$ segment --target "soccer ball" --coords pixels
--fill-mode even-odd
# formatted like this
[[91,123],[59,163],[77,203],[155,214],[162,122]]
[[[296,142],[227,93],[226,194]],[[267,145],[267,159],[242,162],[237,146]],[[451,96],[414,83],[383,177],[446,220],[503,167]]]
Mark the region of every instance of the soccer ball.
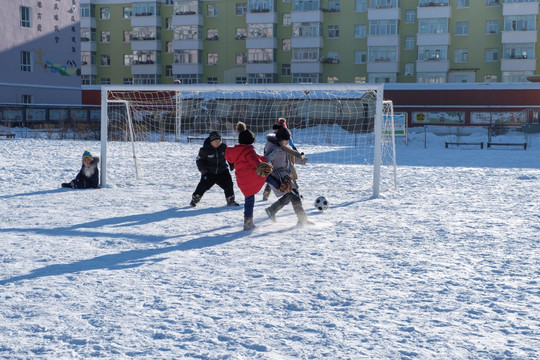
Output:
[[314,206],[320,211],[324,211],[329,208],[329,203],[327,199],[323,196],[318,196],[320,197],[317,197],[314,203]]

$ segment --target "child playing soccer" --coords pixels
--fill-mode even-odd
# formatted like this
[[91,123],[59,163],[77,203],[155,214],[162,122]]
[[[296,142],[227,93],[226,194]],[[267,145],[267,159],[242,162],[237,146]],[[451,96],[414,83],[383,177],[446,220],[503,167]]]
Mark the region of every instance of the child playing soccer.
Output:
[[253,217],[253,211],[255,199],[255,194],[257,194],[265,183],[266,177],[271,171],[271,166],[267,163],[265,158],[257,154],[253,145],[255,138],[253,133],[249,131],[243,122],[237,123],[237,130],[239,134],[238,140],[239,144],[232,147],[228,147],[225,152],[225,158],[229,163],[234,163],[237,183],[245,197],[244,214],[244,230],[250,230],[254,228]]
[[190,205],[194,207],[198,204],[205,192],[211,188],[216,184],[224,190],[227,206],[240,206],[235,200],[233,182],[229,170],[229,166],[225,158],[225,152],[228,146],[222,140],[221,135],[216,131],[212,131],[204,141],[203,145],[200,149],[196,161],[197,167],[201,174],[200,180],[193,194]]

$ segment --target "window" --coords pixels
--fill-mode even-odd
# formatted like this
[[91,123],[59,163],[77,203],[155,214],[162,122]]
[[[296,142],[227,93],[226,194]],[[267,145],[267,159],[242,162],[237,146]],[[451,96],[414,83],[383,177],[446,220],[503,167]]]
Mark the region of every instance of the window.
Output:
[[160,79],[159,75],[154,75],[150,74],[146,75],[147,74],[143,74],[139,75],[134,75],[134,79],[133,80],[134,84],[139,84],[143,85],[148,84],[158,84],[160,83]]
[[213,28],[209,28],[208,30],[207,28],[207,35],[206,40],[211,41],[218,40],[218,29]]
[[131,66],[133,62],[133,55],[131,54],[124,54],[123,57],[123,65],[126,66]]
[[133,83],[133,78],[123,78],[123,84],[128,85],[132,85]]
[[415,48],[415,37],[413,36],[406,36],[404,40],[404,49],[407,50],[414,50]]
[[218,82],[218,78],[216,77],[210,77],[207,79],[207,83],[210,84],[217,84]]
[[396,81],[396,73],[370,73],[369,76],[368,81],[371,83],[395,83]]
[[367,0],[355,0],[355,12],[363,12],[367,11]]
[[339,12],[340,10],[340,0],[328,0],[328,8],[333,12]]
[[293,48],[292,51],[292,62],[310,62],[319,61],[319,48]]
[[457,8],[468,8],[470,6],[469,3],[471,1],[467,0],[457,0]]
[[493,83],[497,82],[497,76],[495,75],[485,75],[484,78],[484,82],[489,83]]
[[252,13],[265,13],[273,11],[274,0],[249,0],[248,3],[248,11]]
[[95,16],[95,5],[85,4],[80,4],[80,14],[81,18],[94,18]]
[[284,13],[282,16],[282,25],[285,26],[291,26],[291,14],[289,13]]
[[369,31],[370,35],[393,35],[397,34],[397,20],[373,20],[369,22]]
[[218,61],[218,54],[216,53],[208,53],[207,56],[207,64],[210,65],[217,65]]
[[165,43],[166,53],[173,53],[174,51],[173,46],[173,42],[171,41],[166,41]]
[[201,75],[197,74],[180,74],[176,77],[181,83],[182,84],[196,84],[201,83],[202,80]]
[[456,35],[467,35],[468,33],[468,22],[456,22]]
[[200,27],[196,25],[182,25],[178,26],[174,26],[174,32],[173,39],[176,40],[191,40],[198,39],[198,35],[200,30]]
[[353,78],[353,82],[358,84],[359,83],[366,83],[367,80],[365,76],[354,76]]
[[101,55],[101,60],[100,65],[103,66],[110,66],[110,55]]
[[34,100],[33,95],[26,94],[22,94],[21,97],[21,102],[24,104],[30,104],[34,103]]
[[132,17],[132,7],[123,7],[123,17],[124,19],[128,19]]
[[293,37],[316,37],[320,36],[320,26],[318,22],[303,22],[301,23],[293,23]]
[[489,21],[486,21],[486,34],[498,34],[499,30],[499,22],[495,20],[490,20],[492,21],[487,20]]
[[282,42],[282,51],[287,51],[287,52],[291,51],[291,39],[283,39]]
[[136,16],[153,16],[160,15],[160,6],[157,6],[156,2],[152,2],[134,2],[133,5],[133,15]]
[[274,81],[274,75],[272,74],[259,73],[257,74],[248,74],[248,84],[256,84],[269,83],[273,83]]
[[338,83],[339,79],[337,76],[328,76],[327,79],[327,83],[334,84],[334,83]]
[[236,3],[236,14],[237,16],[241,16],[246,15],[247,11],[247,4],[245,3]]
[[173,75],[172,65],[166,65],[165,70],[165,76],[172,79]]
[[486,5],[489,6],[496,6],[500,5],[500,0],[486,0]]
[[497,48],[488,48],[486,49],[485,50],[485,55],[484,59],[486,62],[490,62],[499,61],[498,50]]
[[132,31],[130,30],[125,30],[123,33],[123,42],[131,42],[132,38]]
[[245,77],[236,77],[235,79],[235,83],[238,84],[247,84],[247,78]]
[[236,55],[236,65],[242,65],[246,63],[247,59],[247,54],[244,52],[237,52]]
[[207,5],[207,16],[210,17],[217,17],[218,15],[218,5],[216,4],[211,4]]
[[535,43],[507,43],[509,44],[504,44],[503,49],[503,59],[534,59],[535,51]]
[[416,14],[415,10],[407,10],[405,14],[405,23],[415,23],[416,21]]
[[236,28],[236,32],[235,39],[238,40],[245,40],[247,37],[247,29],[245,28]]
[[261,48],[257,49],[248,49],[248,63],[271,63],[273,62],[274,54],[274,49],[268,48]]
[[186,49],[182,50],[175,50],[174,53],[174,63],[177,64],[196,64],[200,62],[200,54],[199,50],[191,49]]
[[159,64],[161,63],[160,54],[162,54],[158,51],[142,50],[136,50],[138,51],[133,51],[133,60],[132,65],[140,65]]
[[404,66],[404,76],[414,76],[414,64],[412,63],[405,63]]
[[32,72],[32,61],[31,52],[29,51],[21,51],[20,54],[20,60],[21,68],[20,66],[21,71],[26,72]]
[[448,34],[448,18],[429,18],[427,19],[419,19],[419,34]]
[[169,5],[173,5],[174,1],[175,0],[167,0],[165,1],[166,5],[171,6]]
[[101,34],[101,43],[110,43],[110,31],[102,31]]
[[358,51],[354,51],[354,64],[364,64],[366,63],[367,55],[366,51],[356,50]]
[[504,16],[504,31],[517,31],[536,30],[536,26],[535,15],[516,15],[512,16]]
[[262,38],[273,37],[273,31],[274,33],[273,24],[269,23],[256,23],[254,24],[248,24],[247,33],[248,31],[248,38],[254,39],[257,38]]
[[110,18],[110,8],[106,7],[100,9],[100,19],[103,20],[109,20]]
[[454,60],[457,64],[458,63],[468,62],[468,50],[466,49],[456,49],[455,52],[455,56]]
[[172,30],[174,29],[173,24],[172,17],[167,17],[165,20],[165,26],[166,30]]
[[81,65],[95,65],[96,63],[96,54],[95,52],[85,51],[81,51]]
[[96,41],[96,29],[94,28],[82,28],[80,29],[81,33],[81,42],[87,42],[92,41],[92,42]]
[[94,75],[81,75],[81,84],[84,85],[96,85],[96,76]]
[[367,36],[367,25],[354,25],[354,37],[357,38],[366,38]]
[[447,50],[446,46],[433,45],[431,46],[418,46],[418,60],[425,61],[431,61],[448,60]]
[[32,26],[31,23],[31,9],[30,7],[22,6],[20,8],[20,26],[29,28]]
[[137,26],[132,28],[132,38],[131,36],[132,41],[156,40],[160,40],[160,32],[157,30],[161,29],[156,27],[150,26]]
[[102,85],[106,85],[111,84],[110,78],[101,78],[101,83]]
[[373,46],[369,48],[369,62],[392,62],[396,61],[397,57],[397,48],[393,46]]
[[289,64],[282,64],[281,75],[284,77],[290,77],[291,75],[291,65]]
[[337,25],[332,25],[328,26],[328,38],[339,38],[339,26]]
[[292,82],[295,83],[320,83],[320,74],[316,73],[294,73],[292,77]]

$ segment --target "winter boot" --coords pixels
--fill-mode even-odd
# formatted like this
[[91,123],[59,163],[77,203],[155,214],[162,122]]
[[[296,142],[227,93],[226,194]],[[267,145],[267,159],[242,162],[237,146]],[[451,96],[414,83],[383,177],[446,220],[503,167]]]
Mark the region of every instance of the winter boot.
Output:
[[276,218],[275,217],[276,213],[291,201],[291,196],[293,196],[289,193],[280,198],[273,204],[269,207],[265,209],[266,212],[268,216],[272,222],[276,222]]
[[300,199],[295,196],[291,201],[292,203],[293,209],[298,217],[298,221],[297,226],[303,227],[306,226],[314,225],[314,223],[308,220]]
[[234,206],[232,207],[241,206],[235,201],[235,197],[233,196],[231,196],[227,198],[227,206]]
[[244,217],[244,230],[250,230],[254,228],[255,228],[255,226],[253,222],[253,217]]
[[263,196],[262,199],[263,201],[267,201],[271,193],[271,190],[270,185],[267,184],[263,192]]
[[192,199],[189,206],[196,207],[198,203],[202,197],[202,196],[197,194],[193,194],[192,197]]

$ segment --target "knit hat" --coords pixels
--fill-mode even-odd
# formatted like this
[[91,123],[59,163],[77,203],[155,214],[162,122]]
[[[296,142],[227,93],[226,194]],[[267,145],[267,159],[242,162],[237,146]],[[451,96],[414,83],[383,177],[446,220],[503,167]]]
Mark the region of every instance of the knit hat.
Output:
[[220,140],[222,139],[220,134],[216,131],[212,131],[211,133],[210,131],[209,138],[210,142],[216,140]]
[[280,142],[284,140],[288,140],[287,141],[291,139],[291,135],[289,130],[285,127],[282,126],[278,128],[276,132],[276,139]]
[[283,126],[283,127],[287,128],[286,121],[286,119],[284,118],[279,118],[277,122],[273,125],[273,129],[276,130]]
[[247,130],[246,124],[242,122],[238,122],[237,126],[237,130],[239,133],[238,142],[241,144],[246,144],[250,145],[254,143],[255,141],[255,137],[253,133],[251,131]]
[[82,156],[82,160],[86,159],[84,158],[90,158],[88,159],[93,160],[92,154],[87,150],[85,150]]

